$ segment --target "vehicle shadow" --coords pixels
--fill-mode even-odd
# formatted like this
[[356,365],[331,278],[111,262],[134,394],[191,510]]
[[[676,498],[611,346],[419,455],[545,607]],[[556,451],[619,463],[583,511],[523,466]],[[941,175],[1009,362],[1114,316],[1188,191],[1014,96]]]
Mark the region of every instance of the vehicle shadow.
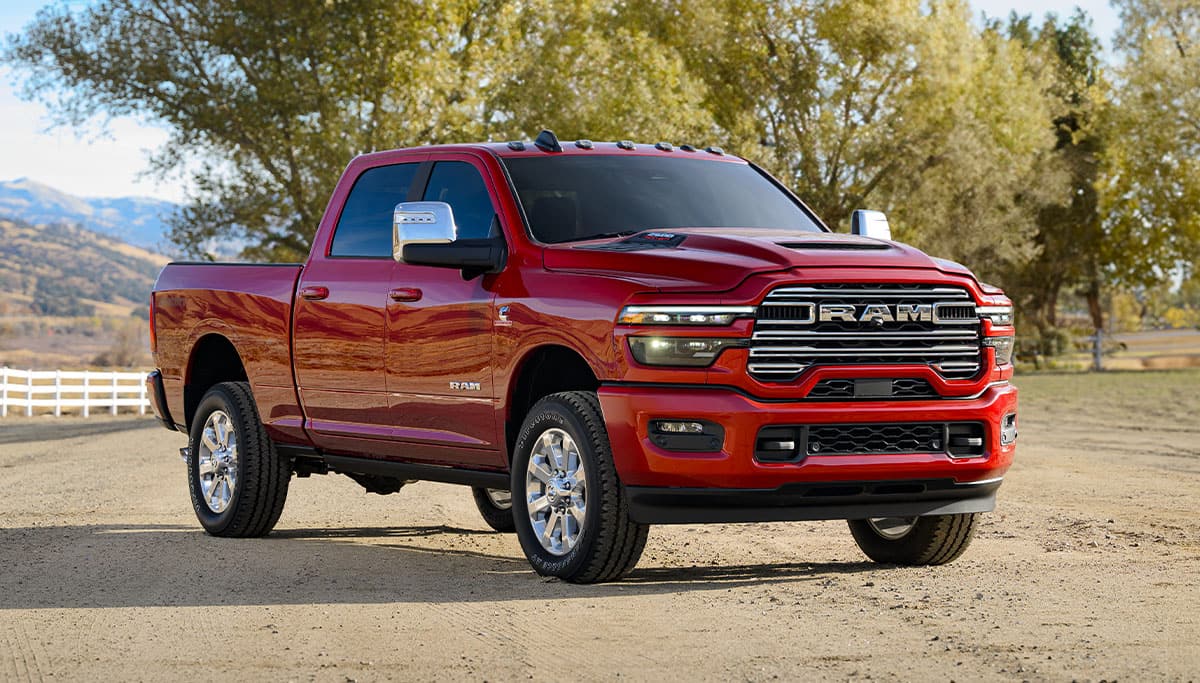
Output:
[[741,585],[810,582],[879,567],[866,563],[779,563],[635,569],[623,582],[580,586],[534,575],[520,551],[514,536],[442,525],[376,528],[283,529],[264,539],[227,539],[210,537],[191,525],[84,525],[0,529],[0,609],[237,605],[429,603],[566,599],[724,589]]

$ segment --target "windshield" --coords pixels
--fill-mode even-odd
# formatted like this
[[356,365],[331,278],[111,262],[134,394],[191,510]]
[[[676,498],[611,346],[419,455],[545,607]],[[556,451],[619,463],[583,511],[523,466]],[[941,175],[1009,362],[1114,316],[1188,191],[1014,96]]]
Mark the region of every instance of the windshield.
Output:
[[653,230],[688,227],[731,228],[775,228],[807,232],[823,231],[796,201],[750,165],[709,160],[628,155],[513,157],[504,160],[535,237],[541,243],[557,243]]

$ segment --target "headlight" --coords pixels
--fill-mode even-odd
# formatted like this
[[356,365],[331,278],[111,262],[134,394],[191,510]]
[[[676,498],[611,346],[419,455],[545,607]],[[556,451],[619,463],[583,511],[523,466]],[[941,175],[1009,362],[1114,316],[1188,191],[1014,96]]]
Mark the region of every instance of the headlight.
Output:
[[1001,326],[1009,326],[1013,324],[1013,308],[1010,306],[980,306],[976,309],[980,318],[989,318],[994,325]]
[[647,365],[668,366],[703,367],[710,365],[725,348],[741,346],[745,344],[745,340],[737,338],[697,338],[630,336],[628,341],[631,352],[637,362]]
[[995,348],[996,361],[997,365],[1005,365],[1011,363],[1014,346],[1014,336],[1002,336],[998,337],[985,337],[983,344]]
[[680,305],[678,306],[627,306],[623,308],[617,320],[618,324],[631,325],[670,325],[727,326],[739,317],[753,316],[756,309],[752,306],[694,306]]

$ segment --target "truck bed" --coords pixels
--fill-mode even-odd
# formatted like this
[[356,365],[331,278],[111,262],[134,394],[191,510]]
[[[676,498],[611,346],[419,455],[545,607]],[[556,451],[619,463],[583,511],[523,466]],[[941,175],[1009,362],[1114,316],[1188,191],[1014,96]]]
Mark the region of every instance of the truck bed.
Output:
[[302,415],[294,387],[290,332],[295,291],[303,266],[299,264],[249,264],[171,263],[162,270],[155,287],[153,306],[159,368],[162,373],[169,411],[176,423],[185,424],[198,399],[186,387],[195,380],[194,373],[213,372],[197,358],[189,368],[187,353],[206,336],[213,335],[212,344],[232,344],[239,352],[259,407],[271,406],[270,414],[262,414],[261,418],[273,436],[300,443],[307,442],[302,426]]

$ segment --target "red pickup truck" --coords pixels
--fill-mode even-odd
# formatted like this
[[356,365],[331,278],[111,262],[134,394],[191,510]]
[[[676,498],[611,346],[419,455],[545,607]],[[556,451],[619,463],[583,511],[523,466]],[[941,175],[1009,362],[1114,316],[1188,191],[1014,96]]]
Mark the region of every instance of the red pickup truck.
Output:
[[856,211],[851,235],[836,235],[788,189],[753,164],[710,147],[560,141],[547,131],[534,141],[430,147],[366,154],[351,161],[331,197],[304,265],[174,263],[163,269],[151,298],[151,336],[157,368],[147,379],[157,416],[166,427],[190,435],[184,450],[194,511],[205,529],[216,536],[260,536],[269,533],[281,514],[291,477],[334,472],[350,476],[372,493],[393,493],[415,480],[469,485],[488,525],[515,533],[536,572],[576,582],[613,581],[637,564],[651,524],[845,519],[864,554],[883,563],[940,564],[956,559],[969,544],[979,513],[989,511],[1015,450],[1017,391],[1010,383],[1014,327],[1011,301],[963,267],[892,241],[882,214]]

